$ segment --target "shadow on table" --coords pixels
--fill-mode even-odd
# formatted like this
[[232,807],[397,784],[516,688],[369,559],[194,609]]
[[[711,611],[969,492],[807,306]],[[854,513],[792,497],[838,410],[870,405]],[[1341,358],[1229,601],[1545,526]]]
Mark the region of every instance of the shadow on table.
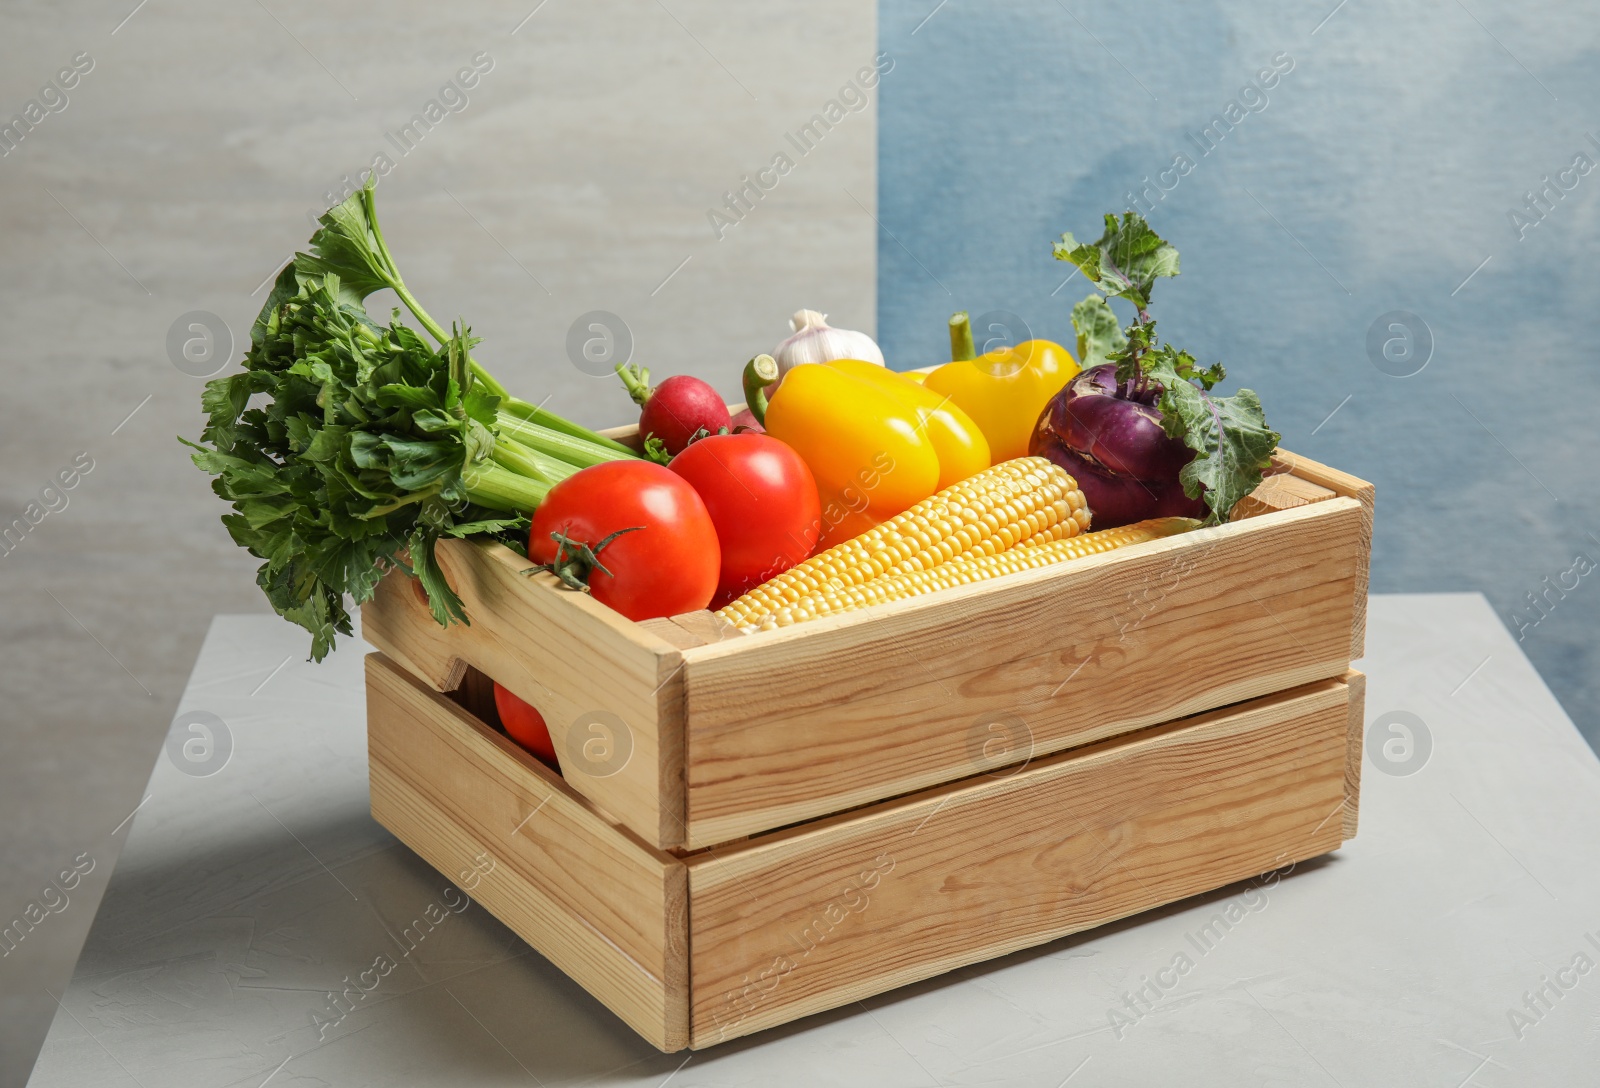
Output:
[[[164,835],[163,859],[118,869],[81,957],[66,1004],[84,1027],[138,1077],[171,1084],[219,1085],[260,1079],[287,1056],[290,1071],[339,1083],[354,1069],[385,1069],[384,1084],[473,1082],[472,1071],[579,1080],[639,1064],[643,1076],[660,1064],[663,1077],[684,1059],[663,1056],[463,892],[362,813],[354,812],[288,833],[273,827],[205,843],[180,858],[179,840]],[[224,1053],[208,1053],[218,1036],[240,1041]]]
[[[79,966],[71,1005],[101,1043],[110,1042],[137,1075],[141,1052],[153,1053],[157,1071],[171,1073],[169,1047],[218,1031],[251,1044],[237,1062],[210,1063],[198,1083],[226,1084],[288,1059],[299,1074],[336,1078],[356,1068],[396,1085],[510,1074],[564,1082],[620,1073],[660,1081],[689,1055],[661,1055],[589,994],[366,816],[353,813],[289,837],[267,833],[228,841],[175,862],[118,872]],[[879,1010],[1070,949],[1076,945],[1241,895],[1250,880],[867,999]],[[858,1016],[864,1006],[853,1004],[702,1051],[696,1061],[721,1060]],[[1299,865],[1287,882],[1333,862],[1326,857]]]

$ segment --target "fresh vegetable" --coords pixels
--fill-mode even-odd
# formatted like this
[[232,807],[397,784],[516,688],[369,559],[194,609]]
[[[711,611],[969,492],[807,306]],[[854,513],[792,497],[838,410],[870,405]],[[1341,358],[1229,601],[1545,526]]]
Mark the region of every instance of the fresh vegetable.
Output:
[[1179,274],[1178,251],[1158,236],[1139,214],[1128,212],[1122,218],[1106,215],[1104,235],[1094,243],[1080,243],[1068,233],[1054,246],[1057,259],[1072,261],[1104,296],[1127,299],[1137,309],[1136,321],[1118,335],[1104,297],[1093,294],[1073,309],[1083,355],[1108,359],[1068,384],[1040,416],[1028,449],[1051,458],[1079,478],[1098,526],[1108,527],[1166,513],[1204,513],[1205,524],[1225,522],[1234,504],[1258,485],[1281,436],[1267,426],[1258,396],[1248,388],[1224,398],[1211,391],[1226,375],[1221,363],[1202,369],[1190,354],[1158,342],[1148,308],[1155,279]]
[[932,391],[903,375],[872,364],[852,359],[840,359],[827,364],[892,392],[913,407],[920,427],[932,442],[940,463],[940,474],[936,487],[942,490],[991,466],[990,448],[984,434],[969,416],[949,398]]
[[874,578],[858,585],[827,583],[819,592],[808,594],[752,624],[743,625],[747,631],[772,629],[815,618],[991,579],[1030,569],[1037,569],[1125,546],[1188,531],[1200,524],[1193,519],[1172,517],[1148,520],[1125,526],[1037,543],[1030,542],[997,553],[973,552],[923,570],[909,570]]
[[720,575],[713,607],[717,607],[811,556],[821,529],[821,509],[816,483],[809,468],[796,452],[780,441],[765,434],[741,433],[709,436],[696,441],[672,460],[668,468],[689,482],[704,503],[715,529],[720,547]]
[[[464,327],[447,334],[409,292],[382,237],[371,183],[322,216],[308,253],[298,253],[278,277],[252,329],[243,371],[208,382],[201,401],[208,418],[192,460],[215,477],[212,489],[234,507],[222,520],[235,542],[263,561],[256,579],[276,612],[312,632],[312,658],[323,659],[338,635],[352,633],[346,593],[359,604],[370,598],[385,570],[397,567],[417,576],[438,623],[465,619],[462,603],[447,583],[433,555],[438,538],[513,531],[554,485],[587,464],[636,460],[629,449],[509,394],[469,354],[476,341]],[[362,307],[364,298],[383,287],[393,291],[438,347],[399,322],[377,325]]]
[[885,365],[884,357],[875,341],[865,333],[834,328],[826,324],[826,315],[816,311],[802,309],[792,316],[790,323],[794,333],[775,348],[772,354],[778,364],[779,374],[768,394],[776,388],[775,383],[796,366],[842,359],[858,359],[881,367]]
[[1099,526],[1109,527],[1161,516],[1203,517],[1207,511],[1204,499],[1188,497],[1179,481],[1179,473],[1195,454],[1183,441],[1169,436],[1162,425],[1162,413],[1155,406],[1158,390],[1135,391],[1118,385],[1115,364],[1103,364],[1080,373],[1052,400],[1039,419],[1033,444],[1034,452],[1049,457],[1078,478]]
[[637,460],[597,465],[577,473],[553,487],[533,515],[527,555],[557,575],[568,587],[590,591],[596,600],[635,621],[705,609],[716,591],[721,563],[718,535],[705,505],[688,481],[659,464]]
[[502,725],[512,739],[551,767],[557,767],[557,755],[544,718],[536,708],[496,682],[493,686],[494,702]]
[[[990,465],[989,448],[980,430],[959,408],[905,377],[860,360],[837,360],[792,371],[764,408],[765,431],[796,449],[814,472],[824,507],[823,547],[830,546],[897,514],[923,498]],[[745,384],[758,418],[763,416],[760,383],[763,355],[747,366]]]
[[697,433],[704,430],[712,435],[732,428],[732,421],[725,402],[712,386],[700,379],[687,375],[670,376],[654,388],[649,387],[649,369],[620,363],[616,370],[630,396],[641,408],[639,431],[648,457],[663,464],[686,448]]
[[793,620],[810,616],[795,611],[795,601],[873,582],[892,575],[932,570],[959,557],[998,553],[1027,542],[1045,542],[1078,535],[1089,528],[1090,515],[1072,477],[1043,458],[1023,458],[998,464],[913,506],[901,514],[780,574],[717,612],[740,627],[758,626],[787,612]]
[[841,538],[839,526],[864,522],[870,525],[899,513],[935,492],[942,471],[933,441],[921,424],[916,406],[900,393],[828,364],[802,366],[791,371],[771,399],[763,421],[767,433],[791,446],[811,469],[822,500],[825,547]]
[[927,375],[924,386],[959,406],[982,430],[995,463],[1027,455],[1030,434],[1044,406],[1079,369],[1068,349],[1048,340],[1028,340],[1014,347],[1002,346],[976,357],[970,321],[964,311],[950,318],[952,361]]

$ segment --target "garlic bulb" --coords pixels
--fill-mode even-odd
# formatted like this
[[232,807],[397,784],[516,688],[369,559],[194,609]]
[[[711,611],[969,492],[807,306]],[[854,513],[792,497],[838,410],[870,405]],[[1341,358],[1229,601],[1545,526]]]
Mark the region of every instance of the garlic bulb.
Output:
[[796,365],[824,362],[840,359],[857,359],[880,365],[886,365],[881,351],[873,339],[864,333],[831,327],[826,322],[826,315],[812,310],[803,309],[794,314],[790,322],[794,333],[775,348],[772,354],[779,367],[779,380],[768,389],[769,394],[781,383],[783,374]]

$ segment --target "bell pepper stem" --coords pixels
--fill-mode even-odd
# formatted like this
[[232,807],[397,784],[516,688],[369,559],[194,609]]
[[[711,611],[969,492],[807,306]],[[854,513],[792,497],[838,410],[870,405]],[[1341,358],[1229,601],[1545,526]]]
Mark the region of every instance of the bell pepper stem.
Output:
[[764,426],[768,403],[765,387],[778,379],[779,369],[773,356],[766,354],[760,354],[750,360],[743,371],[742,382],[745,395],[747,408],[758,423]]
[[964,311],[953,314],[949,320],[949,332],[952,361],[973,360],[976,356],[975,345],[968,313]]

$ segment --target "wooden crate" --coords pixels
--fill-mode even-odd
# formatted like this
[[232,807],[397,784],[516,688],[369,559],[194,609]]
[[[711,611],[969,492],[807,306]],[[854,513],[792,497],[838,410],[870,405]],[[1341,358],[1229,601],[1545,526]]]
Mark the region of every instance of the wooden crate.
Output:
[[1332,850],[1355,832],[1364,677],[1353,672],[1016,764],[802,825],[687,852],[663,851],[600,809],[460,702],[439,694],[380,652],[367,658],[372,806],[375,817],[445,875],[472,875],[471,895],[653,1044],[665,1051],[713,1044],[1279,868]]
[[[439,558],[473,623],[440,629],[405,579],[392,574],[363,612],[363,634],[379,649],[367,666],[373,815],[445,875],[467,879],[477,900],[662,1050],[702,1047],[1326,853],[1356,832],[1364,679],[1348,667],[1362,653],[1373,500],[1369,483],[1281,451],[1268,478],[1225,525],[994,581],[747,636],[705,612],[637,624],[558,584],[497,543],[443,543]],[[551,728],[563,773],[551,772],[497,729],[489,676],[540,708]]]
[[438,548],[440,564],[465,603],[471,626],[438,627],[404,576],[392,573],[363,610],[363,634],[375,646],[438,692],[456,690],[470,667],[492,677],[541,710],[550,727],[568,785],[654,848],[696,850],[817,818],[1317,680],[1340,677],[1362,650],[1372,514],[1372,486],[1325,466],[1282,453],[1275,474],[1242,504],[1241,520],[1040,570],[752,635],[742,635],[706,613],[636,624],[544,574],[530,575],[528,559],[497,543],[451,540]]

